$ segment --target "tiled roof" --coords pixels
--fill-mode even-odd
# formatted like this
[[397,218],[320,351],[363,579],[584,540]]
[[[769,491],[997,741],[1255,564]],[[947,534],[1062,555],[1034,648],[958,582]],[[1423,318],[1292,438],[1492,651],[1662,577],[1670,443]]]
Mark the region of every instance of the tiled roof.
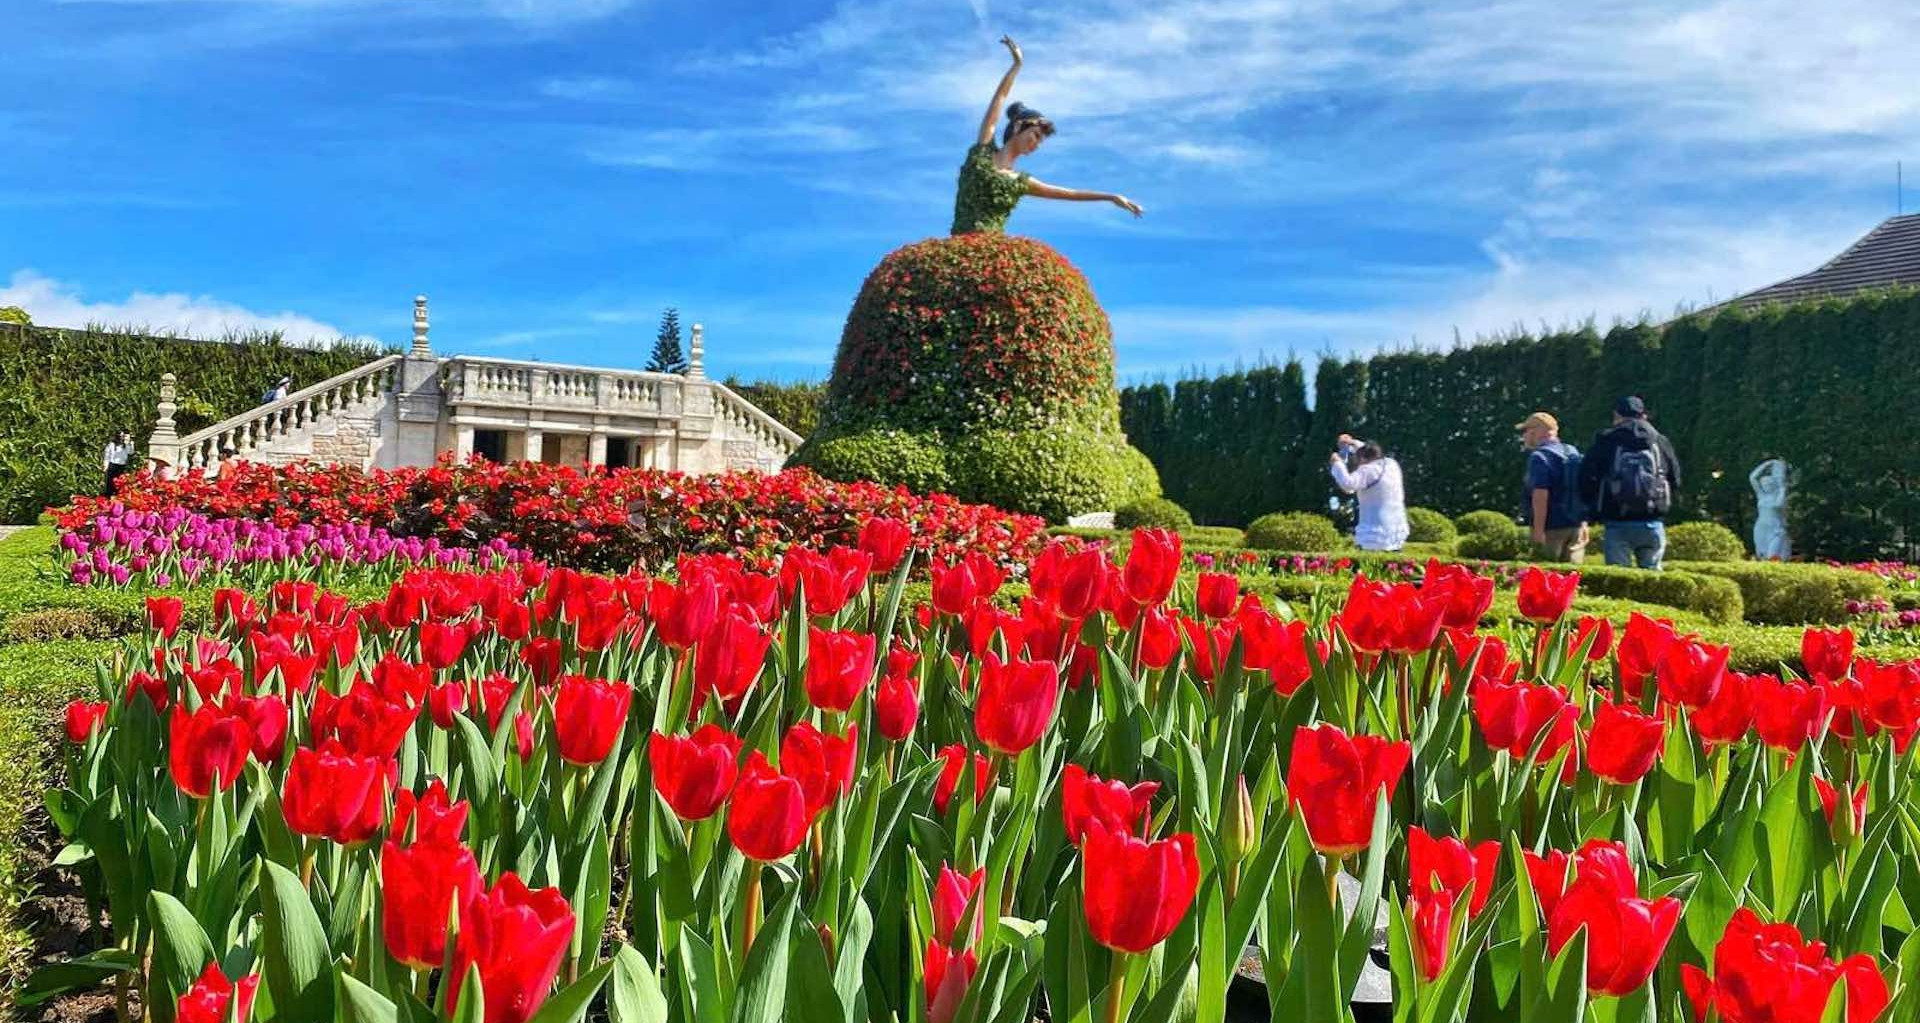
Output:
[[1766,304],[1847,295],[1862,291],[1901,285],[1920,288],[1920,213],[1889,218],[1826,264],[1813,271],[1734,298],[1726,304],[1752,308]]

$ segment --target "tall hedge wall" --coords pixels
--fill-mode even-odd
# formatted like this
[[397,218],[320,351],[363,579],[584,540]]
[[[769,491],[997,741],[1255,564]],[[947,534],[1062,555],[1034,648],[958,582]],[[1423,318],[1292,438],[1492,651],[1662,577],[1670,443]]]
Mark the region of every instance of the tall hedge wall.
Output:
[[[1444,352],[1391,352],[1360,361],[1324,360],[1316,374],[1314,407],[1305,434],[1287,432],[1301,418],[1291,396],[1274,401],[1240,396],[1251,373],[1128,388],[1123,394],[1123,426],[1159,466],[1168,494],[1205,522],[1237,524],[1276,509],[1325,510],[1327,494],[1324,459],[1334,434],[1346,429],[1383,443],[1404,465],[1409,502],[1455,513],[1482,507],[1518,511],[1522,462],[1512,425],[1536,407],[1556,413],[1567,439],[1583,447],[1608,423],[1611,404],[1621,394],[1644,397],[1656,425],[1672,439],[1686,472],[1676,517],[1715,519],[1747,535],[1754,511],[1746,473],[1764,457],[1783,457],[1799,471],[1789,515],[1798,548],[1834,558],[1895,554],[1920,541],[1920,323],[1920,294],[1909,291],[1748,311],[1735,309],[1690,316],[1663,326],[1642,324],[1501,339]],[[1246,431],[1246,440],[1215,451],[1222,431]],[[1269,466],[1294,465],[1291,484],[1273,482]],[[1204,458],[1205,472],[1182,473],[1176,463]],[[1245,487],[1226,476],[1262,480]],[[1236,400],[1221,402],[1219,381]],[[1297,379],[1296,366],[1273,372]],[[1257,426],[1264,409],[1274,426]]]
[[155,419],[160,377],[169,370],[178,376],[181,410],[176,417],[182,434],[253,407],[264,390],[281,375],[292,375],[299,388],[371,361],[383,352],[370,344],[344,343],[327,349],[292,346],[271,334],[207,341],[88,329],[73,330],[0,323],[0,523],[30,523],[48,505],[62,503],[75,492],[96,492],[101,485],[100,457],[113,431],[126,427],[142,446]]

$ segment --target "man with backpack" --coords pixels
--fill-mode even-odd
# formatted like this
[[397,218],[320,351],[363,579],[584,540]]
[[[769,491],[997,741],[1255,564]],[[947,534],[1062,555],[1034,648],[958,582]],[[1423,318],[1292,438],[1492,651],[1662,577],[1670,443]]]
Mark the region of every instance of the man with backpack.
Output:
[[1681,468],[1670,441],[1648,423],[1645,403],[1638,397],[1622,397],[1615,405],[1612,427],[1598,435],[1584,458],[1580,474],[1580,493],[1595,519],[1604,525],[1604,547],[1607,564],[1659,570],[1666,545],[1664,522],[1681,482]]
[[1579,474],[1584,461],[1578,448],[1559,440],[1557,418],[1545,411],[1536,411],[1515,426],[1528,453],[1523,504],[1532,542],[1544,559],[1575,563],[1583,562],[1589,537],[1580,493]]

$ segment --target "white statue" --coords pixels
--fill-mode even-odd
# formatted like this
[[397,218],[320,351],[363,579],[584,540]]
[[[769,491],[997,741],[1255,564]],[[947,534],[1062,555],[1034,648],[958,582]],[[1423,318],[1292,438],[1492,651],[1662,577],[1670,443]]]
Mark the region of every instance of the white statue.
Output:
[[1758,510],[1753,533],[1755,556],[1762,560],[1787,561],[1790,557],[1790,541],[1785,518],[1789,479],[1789,467],[1783,460],[1771,457],[1754,468],[1750,475],[1750,483],[1756,495]]

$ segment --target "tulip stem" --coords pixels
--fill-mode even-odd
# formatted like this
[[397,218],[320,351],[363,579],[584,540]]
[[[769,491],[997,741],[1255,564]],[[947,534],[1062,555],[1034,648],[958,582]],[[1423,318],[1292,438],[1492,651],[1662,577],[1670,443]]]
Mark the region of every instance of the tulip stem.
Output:
[[749,859],[745,874],[742,907],[741,941],[739,951],[740,968],[744,971],[747,958],[757,934],[761,907],[762,877],[764,865],[757,861]]
[[1338,881],[1341,871],[1342,859],[1328,855],[1324,857],[1325,867],[1325,880],[1328,897],[1337,922],[1339,918],[1340,908],[1340,901]]
[[1112,955],[1107,1003],[1104,1016],[1105,1023],[1120,1023],[1128,959],[1127,954],[1115,950]]
[[302,886],[310,891],[318,850],[316,846],[310,843],[305,843],[300,868],[300,874]]

